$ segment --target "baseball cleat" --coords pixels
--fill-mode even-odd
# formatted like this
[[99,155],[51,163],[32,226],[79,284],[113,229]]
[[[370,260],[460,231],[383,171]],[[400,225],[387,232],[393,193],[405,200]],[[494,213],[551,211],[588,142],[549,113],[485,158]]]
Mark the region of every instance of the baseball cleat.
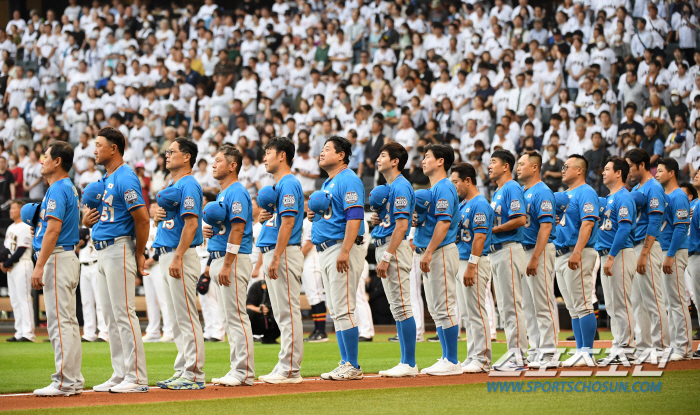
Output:
[[428,338],[427,341],[430,342],[440,342],[439,336],[436,335],[436,336]]
[[165,389],[178,390],[200,390],[205,388],[205,382],[197,382],[181,377],[165,385]]
[[142,337],[142,341],[145,342],[152,343],[156,343],[160,341],[161,337],[162,336],[156,335],[157,336],[147,334]]
[[164,381],[159,381],[157,382],[157,386],[163,389],[167,389],[167,384],[168,384],[178,379],[179,378],[174,376]]
[[231,387],[243,385],[243,383],[230,374],[226,374],[224,377],[220,378],[214,378],[212,379],[212,383],[216,385],[227,386]]
[[471,361],[470,363],[465,366],[462,366],[462,372],[471,374],[474,373],[486,373],[490,372],[491,368],[487,363],[486,365],[476,361]]
[[388,341],[391,342],[400,342],[398,335],[396,336],[395,336],[388,338]]
[[492,369],[497,371],[508,372],[523,371],[528,370],[528,365],[521,365],[516,362],[512,361],[508,361],[497,365],[492,366]]
[[347,361],[337,372],[331,373],[330,378],[332,380],[359,380],[363,379],[363,373],[361,368],[356,368]]
[[391,368],[386,370],[381,371],[380,370],[378,374],[383,377],[385,377],[387,372],[389,372],[397,368],[403,364],[401,363],[399,363],[399,364]]
[[119,383],[109,380],[101,384],[93,386],[93,391],[96,392],[109,392],[110,389],[119,385]]
[[693,353],[692,358],[693,359],[695,360],[700,359],[700,350],[698,350]]
[[299,377],[286,377],[277,373],[272,373],[259,377],[258,379],[266,383],[271,384],[295,384],[302,383],[303,381],[302,377],[298,376]]
[[45,397],[66,397],[80,394],[80,392],[70,392],[62,391],[58,389],[52,385],[45,387],[45,388],[34,390],[33,394],[36,396]]
[[359,338],[359,342],[372,342],[373,338],[374,337],[366,337],[360,336]]
[[680,361],[689,360],[687,356],[684,356],[678,353],[674,352],[670,355],[669,360],[670,361]]
[[[427,374],[427,370],[431,370],[440,366],[442,361],[445,358],[441,358],[437,360],[437,362],[429,367],[425,368],[420,371],[421,374]],[[427,340],[430,341],[430,340],[431,339]]]
[[463,373],[463,369],[459,363],[451,363],[448,359],[444,358],[434,365],[427,369],[424,369],[421,373],[434,376],[443,376],[460,375]]
[[311,334],[308,338],[304,339],[305,342],[315,343],[322,342],[328,342],[329,340],[327,334],[323,332],[315,331],[315,332]]
[[553,355],[549,354],[546,354],[540,359],[532,362],[528,364],[529,368],[537,369],[544,368],[554,368],[558,367],[559,363],[558,361],[553,360]]
[[170,343],[174,342],[174,337],[171,335],[164,335],[160,338],[159,342],[166,343]]
[[109,392],[114,393],[143,393],[149,391],[148,385],[141,385],[126,381],[124,381],[119,384],[109,389]]
[[380,375],[384,377],[390,377],[394,378],[405,377],[414,377],[419,374],[417,366],[410,366],[409,364],[401,363],[400,364],[386,371],[380,372]]
[[341,362],[338,363],[338,367],[337,367],[330,372],[324,373],[321,374],[321,379],[325,380],[329,380],[331,379],[331,375],[342,369],[344,367],[345,363],[341,361]]
[[470,358],[466,358],[461,364],[461,366],[463,369],[469,365],[472,361],[472,359]]
[[561,367],[583,367],[587,366],[587,363],[583,353],[579,351],[577,351],[574,355],[563,362],[561,363]]

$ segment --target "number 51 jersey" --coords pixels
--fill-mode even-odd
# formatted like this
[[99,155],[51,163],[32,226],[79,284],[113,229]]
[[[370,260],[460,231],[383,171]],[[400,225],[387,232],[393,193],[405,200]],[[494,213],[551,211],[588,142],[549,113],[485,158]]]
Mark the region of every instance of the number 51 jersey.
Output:
[[135,173],[128,165],[124,164],[108,176],[101,178],[105,185],[105,189],[100,207],[98,209],[101,215],[98,221],[92,228],[92,240],[97,241],[104,241],[123,236],[130,236],[135,237],[135,228],[134,221],[131,215],[131,211],[145,205],[142,194],[141,184]]

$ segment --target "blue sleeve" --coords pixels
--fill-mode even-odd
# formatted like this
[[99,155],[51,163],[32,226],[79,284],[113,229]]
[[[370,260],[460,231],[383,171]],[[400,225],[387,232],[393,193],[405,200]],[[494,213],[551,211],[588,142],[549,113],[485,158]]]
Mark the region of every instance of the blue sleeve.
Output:
[[664,214],[656,211],[653,213],[649,214],[648,219],[647,231],[647,235],[658,239],[661,233],[661,226],[663,219]]
[[51,191],[51,186],[46,196],[47,200],[45,218],[51,217],[60,221],[63,222],[67,213],[67,206],[69,202],[69,199],[63,189]]
[[504,194],[504,198],[507,203],[509,203],[508,210],[508,219],[516,217],[525,215],[526,213],[525,208],[526,210],[523,193],[521,189],[516,186],[512,186],[505,190]]
[[628,237],[633,228],[632,225],[632,221],[624,220],[618,223],[618,229],[610,249],[609,255],[614,257],[618,254]]
[[554,217],[553,213],[554,199],[553,194],[546,193],[537,199],[537,204],[536,208],[538,213],[537,218],[538,216],[539,223],[554,223]]
[[199,216],[202,211],[203,196],[201,189],[193,177],[192,180],[188,180],[181,188],[182,196],[179,212],[179,216],[190,215]]
[[230,222],[241,222],[245,223],[251,209],[251,205],[247,201],[246,195],[242,194],[242,192],[229,192],[229,196],[225,198],[224,203],[229,204],[231,208],[229,210],[227,205],[225,206]]
[[489,217],[487,209],[492,211],[490,205],[483,205],[481,204],[476,207],[471,220],[473,228],[473,233],[482,233],[489,234],[489,227],[490,223],[492,224],[493,220],[489,221]]
[[124,201],[128,211],[145,206],[142,189],[139,181],[136,175],[130,175],[124,179],[126,180],[118,180],[119,192],[123,195]]
[[296,192],[295,186],[289,182],[285,182],[282,187],[278,191],[279,193],[277,209],[279,216],[294,216],[298,214],[297,205],[297,201],[301,199],[303,200],[303,196]]
[[361,180],[357,179],[358,180],[349,180],[345,182],[344,190],[343,203],[343,210],[346,211],[353,207],[357,207],[364,208],[365,195],[364,192],[364,187],[362,184]]
[[659,140],[657,139],[654,145],[654,155],[656,155],[663,156],[664,152],[664,144],[662,140]]
[[677,197],[672,199],[669,204],[668,208],[672,210],[670,212],[673,216],[673,225],[676,226],[680,224],[689,224],[690,220],[689,216],[690,206],[689,199],[684,195],[681,197]]
[[441,221],[451,221],[453,215],[458,209],[458,202],[455,203],[453,195],[447,187],[439,185],[435,191],[434,197],[435,203],[435,212],[436,220]]
[[347,221],[351,220],[364,219],[364,209],[360,207],[354,206],[356,207],[352,207],[345,210],[345,220]]
[[688,231],[688,227],[687,223],[682,223],[680,224],[674,225],[674,230],[669,248],[667,252],[667,257],[674,257],[677,251],[681,246],[687,237]]
[[415,198],[413,192],[409,188],[404,186],[399,186],[396,190],[393,195],[394,212],[394,216],[410,217],[412,213],[413,209],[413,202]]
[[618,224],[625,222],[631,223],[636,217],[636,206],[631,196],[627,197],[621,197],[620,202],[618,206]]
[[647,213],[651,216],[652,211],[653,212],[659,213],[663,216],[665,206],[666,198],[663,188],[659,187],[652,187],[649,192],[647,196],[648,203],[647,204]]
[[599,203],[597,194],[591,190],[591,192],[586,192],[581,194],[577,201],[578,205],[579,213],[581,221],[598,221],[600,217],[599,216]]

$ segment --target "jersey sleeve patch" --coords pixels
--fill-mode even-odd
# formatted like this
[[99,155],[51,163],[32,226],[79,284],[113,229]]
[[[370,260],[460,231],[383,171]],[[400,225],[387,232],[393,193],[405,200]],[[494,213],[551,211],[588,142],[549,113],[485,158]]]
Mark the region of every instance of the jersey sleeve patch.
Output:
[[408,200],[406,197],[400,196],[395,199],[394,205],[396,209],[403,209],[407,208],[408,204]]
[[583,207],[583,209],[584,213],[589,214],[593,213],[595,209],[593,204],[591,203],[585,203]]
[[618,215],[620,219],[625,218],[629,215],[629,211],[627,207],[626,206],[622,206],[619,210]]
[[296,201],[294,195],[290,194],[283,196],[283,206],[287,208],[292,207],[295,205]]
[[655,209],[658,208],[660,203],[658,198],[651,198],[649,202],[649,206],[651,209]]
[[124,194],[124,199],[127,204],[128,205],[132,205],[137,202],[138,198],[138,195],[134,189],[128,189]]
[[474,215],[473,223],[476,225],[482,225],[486,224],[487,220],[486,214],[484,213],[479,212]]
[[689,214],[688,215],[688,210],[684,209],[678,209],[676,213],[677,218],[680,220],[685,220],[688,218]]
[[549,200],[543,200],[541,204],[540,209],[542,212],[546,212],[551,213],[553,209],[553,205],[551,201]]
[[240,202],[236,201],[237,202],[233,202],[232,207],[232,212],[235,216],[235,214],[240,214],[242,211],[242,205]]
[[359,199],[358,193],[354,191],[350,191],[345,194],[345,202],[349,204],[353,204],[357,202]]
[[185,198],[185,200],[183,206],[185,210],[190,210],[194,209],[195,205],[195,201],[193,197],[189,196]]
[[436,204],[436,211],[440,212],[444,212],[448,210],[449,206],[449,201],[446,199],[439,199]]
[[51,199],[50,198],[47,202],[47,204],[46,208],[47,212],[52,212],[56,209],[57,205],[55,200]]
[[510,206],[510,210],[512,211],[516,211],[520,210],[521,206],[521,204],[519,200],[517,199],[513,199],[511,202]]

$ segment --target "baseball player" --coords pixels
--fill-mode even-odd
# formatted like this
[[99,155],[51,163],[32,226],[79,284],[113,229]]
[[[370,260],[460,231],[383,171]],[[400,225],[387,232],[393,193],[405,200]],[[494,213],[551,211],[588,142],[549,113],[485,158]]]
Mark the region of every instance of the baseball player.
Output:
[[658,164],[656,178],[664,188],[666,195],[666,204],[663,223],[659,240],[664,257],[662,265],[664,292],[669,318],[669,341],[672,352],[668,360],[674,361],[685,360],[691,356],[692,347],[690,314],[684,297],[685,289],[684,271],[688,263],[688,226],[690,222],[690,205],[688,197],[683,190],[679,188],[677,178],[680,171],[676,160],[672,158],[661,158]]
[[94,208],[87,204],[84,212],[83,225],[92,228],[92,239],[97,252],[98,292],[109,337],[111,359],[113,374],[107,381],[92,388],[97,392],[127,393],[148,391],[147,369],[139,323],[135,308],[135,283],[136,273],[144,274],[145,248],[148,238],[149,218],[142,195],[142,190],[139,179],[123,159],[126,143],[120,130],[108,127],[100,130],[95,141],[95,162],[105,167],[106,173],[98,184],[104,187],[101,203]]
[[[411,272],[409,276],[410,284],[411,303],[414,320],[416,323],[416,342],[424,342],[425,324],[424,305],[421,293],[422,291],[422,273],[420,269],[420,255],[416,251],[413,242],[416,228],[411,226],[408,241],[412,254],[412,261]],[[425,192],[429,192],[426,188]],[[398,337],[397,335],[396,341],[398,341]]]
[[554,194],[541,180],[541,155],[536,152],[527,152],[518,161],[517,172],[518,178],[523,185],[524,198],[526,205],[526,221],[522,245],[525,251],[527,264],[525,282],[522,286],[523,296],[523,309],[526,318],[531,354],[529,366],[533,368],[551,365],[557,343],[557,335],[553,311],[557,308],[553,288],[554,265],[556,253],[553,242],[556,237],[554,226]]
[[[306,217],[303,222],[302,231],[302,253],[304,256],[304,261],[302,273],[302,282],[307,300],[311,308],[312,317],[314,322],[314,330],[309,337],[303,340],[313,343],[316,342],[328,342],[326,330],[326,297],[323,288],[323,284],[318,253],[311,240],[313,222]],[[308,211],[308,205],[304,208]]]
[[491,205],[495,213],[495,225],[492,230],[491,246],[489,250],[489,254],[499,311],[505,322],[505,331],[509,354],[514,355],[500,364],[494,365],[494,369],[504,371],[525,370],[524,360],[527,343],[526,325],[522,309],[522,279],[526,270],[526,257],[522,244],[527,218],[523,190],[512,178],[512,170],[515,165],[515,157],[508,150],[498,150],[493,152],[489,169],[490,178],[495,181],[498,187],[492,198]]
[[[80,288],[82,308],[84,324],[82,341],[87,342],[104,342],[109,340],[108,335],[108,329],[104,317],[99,297],[97,257],[97,252],[92,241],[89,228],[80,228],[79,254],[80,265]],[[95,332],[99,329],[99,335]]]
[[[217,293],[215,289],[210,288],[203,294],[198,290],[197,294],[202,312],[203,320],[203,334],[205,342],[219,342],[224,341],[225,331],[218,303]],[[202,279],[202,274],[206,278],[210,278],[209,267],[211,258],[208,249],[208,240],[206,237],[202,244],[196,247],[196,249],[200,262],[200,282]],[[209,193],[204,193],[203,205],[205,205],[214,199],[214,195]]]
[[[691,209],[691,219],[690,230],[688,239],[689,245],[689,249],[688,270],[692,287],[693,295],[696,300],[700,302],[700,199],[697,199],[692,202]],[[693,179],[693,184],[696,189],[700,189],[700,170],[698,170]],[[692,357],[695,359],[700,359],[700,347],[694,352]],[[696,309],[698,307],[696,302]]]
[[13,222],[7,229],[4,243],[4,247],[9,251],[10,256],[0,267],[7,275],[8,289],[15,322],[15,335],[7,339],[8,342],[31,342],[35,341],[33,307],[31,293],[31,277],[34,267],[31,260],[32,250],[32,238],[30,225],[22,221],[21,210],[24,205],[22,201],[15,200],[11,203],[9,214]]
[[637,257],[636,272],[632,288],[632,306],[636,323],[635,332],[637,356],[645,349],[651,348],[659,355],[669,344],[668,317],[663,295],[661,270],[663,258],[660,244],[658,240],[664,215],[665,199],[664,189],[649,171],[650,155],[641,149],[632,149],[625,154],[625,158],[630,167],[629,174],[632,180],[638,183],[633,189],[632,194],[634,198],[641,198],[642,203],[637,205],[638,214],[635,226],[634,247]]
[[[280,329],[281,349],[278,356],[278,363],[270,374],[258,377],[262,381],[273,384],[288,383],[301,383],[300,367],[303,357],[303,331],[300,301],[301,277],[304,258],[301,249],[302,228],[304,215],[304,197],[300,182],[292,173],[290,168],[292,164],[295,152],[294,142],[287,138],[273,138],[265,146],[265,163],[266,171],[274,176],[276,182],[274,188],[277,197],[270,201],[274,205],[271,213],[263,208],[260,215],[260,221],[264,223],[257,245],[261,250],[263,257],[263,272],[270,296],[274,317]],[[265,194],[259,194],[258,201],[264,208],[267,199]]]
[[629,170],[629,164],[620,157],[614,156],[607,159],[602,175],[604,184],[610,192],[607,197],[597,242],[595,248],[601,258],[603,269],[601,281],[606,301],[606,312],[616,324],[611,324],[613,339],[610,355],[598,361],[599,364],[623,364],[619,356],[628,348],[634,348],[634,315],[631,302],[632,282],[635,272],[637,261],[633,246],[635,233],[633,220],[638,216],[634,200],[625,187]]
[[455,310],[456,288],[456,277],[459,266],[459,252],[456,245],[460,221],[458,216],[459,200],[455,187],[446,176],[454,161],[454,151],[450,146],[437,144],[427,146],[425,156],[422,163],[424,172],[430,179],[432,199],[425,221],[417,228],[414,239],[416,250],[421,254],[420,269],[427,275],[424,281],[429,310],[437,327],[437,331],[442,347],[442,356],[434,365],[423,369],[420,373],[441,376],[463,374],[457,352],[459,332],[458,319]]
[[79,240],[79,193],[68,177],[68,172],[71,168],[74,154],[73,149],[68,143],[57,141],[49,144],[42,164],[41,173],[50,185],[41,203],[39,218],[34,229],[33,247],[35,251],[36,265],[31,276],[31,284],[34,289],[39,290],[43,288],[49,338],[54,350],[56,372],[52,376],[52,382],[49,386],[34,391],[35,396],[68,396],[82,394],[84,379],[81,373],[82,353],[80,330],[76,314],[76,291],[79,281],[79,261],[73,249]]
[[197,146],[193,141],[180,136],[170,146],[166,153],[166,167],[171,173],[173,182],[158,194],[158,203],[160,207],[155,218],[160,224],[153,246],[158,254],[163,280],[167,307],[173,326],[174,339],[178,352],[174,365],[175,374],[170,378],[156,383],[162,389],[184,390],[195,390],[205,388],[205,375],[202,369],[205,359],[203,335],[196,304],[196,286],[200,273],[200,262],[195,248],[203,242],[201,217],[203,196],[201,187],[191,174],[197,155]]
[[364,259],[363,268],[358,282],[358,286],[356,292],[356,303],[354,315],[355,320],[358,330],[359,342],[372,342],[375,332],[372,311],[368,299],[368,295],[366,291],[366,284],[370,282],[369,271],[369,264],[366,258],[371,238],[367,221],[363,220],[365,231],[364,239],[362,247],[364,252]]
[[454,184],[458,194],[463,200],[459,206],[460,216],[460,230],[458,244],[460,260],[459,270],[457,274],[457,295],[463,315],[468,347],[467,359],[462,363],[463,373],[478,373],[489,372],[492,356],[490,330],[490,324],[486,309],[486,297],[487,283],[491,276],[491,267],[488,256],[490,246],[491,232],[494,221],[494,212],[489,203],[479,192],[476,186],[476,171],[470,163],[460,163],[452,167],[451,179]]
[[[415,361],[416,327],[411,305],[410,288],[410,277],[412,253],[406,240],[410,230],[410,220],[415,207],[415,194],[409,181],[401,174],[408,159],[408,153],[402,145],[396,142],[389,142],[382,147],[376,165],[378,170],[386,180],[387,185],[378,187],[372,193],[378,190],[382,195],[379,201],[381,217],[376,211],[372,216],[372,222],[376,225],[372,232],[375,246],[376,272],[381,281],[395,321],[400,344],[401,356],[399,364],[390,369],[378,372],[381,377],[413,377],[419,373]],[[374,195],[370,194],[370,204]]]
[[[150,218],[149,239],[146,247],[149,253],[149,258],[146,259],[145,266],[149,271],[148,275],[142,276],[147,308],[148,325],[146,329],[146,333],[143,338],[143,342],[174,342],[172,329],[172,325],[166,304],[165,297],[165,292],[163,289],[163,281],[158,260],[158,256],[153,246],[157,232],[158,224],[154,220],[158,207],[157,203],[154,202],[150,204],[149,211]],[[163,323],[161,337],[161,314]]]
[[[593,306],[593,271],[598,255],[594,248],[598,237],[599,203],[598,195],[585,181],[585,176],[588,169],[588,162],[584,157],[576,154],[568,158],[562,170],[562,182],[569,188],[563,196],[565,201],[568,197],[556,229],[557,237],[555,241],[556,255],[555,267],[557,276],[557,282],[572,320],[572,325],[576,342],[576,351],[572,357],[563,362],[561,366],[584,366],[591,362],[589,349],[593,347],[597,323]],[[557,205],[561,204],[557,198]]]
[[212,280],[210,291],[215,290],[230,345],[230,357],[231,369],[224,377],[212,379],[213,383],[227,386],[252,385],[254,380],[254,342],[250,320],[246,310],[247,290],[252,271],[251,253],[253,236],[252,200],[244,185],[237,180],[242,164],[242,156],[238,149],[231,145],[223,145],[215,157],[212,167],[213,175],[219,182],[221,189],[215,200],[207,205],[204,210],[204,219],[216,232],[208,230],[207,235],[210,239],[208,245],[211,260],[210,273]]
[[[347,167],[352,153],[352,145],[347,139],[337,136],[331,136],[326,141],[322,149],[319,160],[319,166],[330,175],[324,183],[321,190],[328,195],[329,205],[323,214],[316,220],[312,229],[312,240],[319,254],[322,275],[328,301],[329,310],[333,319],[341,357],[338,367],[331,371],[321,375],[322,379],[343,380],[358,380],[364,377],[358,361],[359,330],[354,319],[357,286],[363,269],[366,251],[362,246],[365,229],[363,225],[365,194],[361,179]],[[310,209],[309,218],[314,219],[318,213]]]

